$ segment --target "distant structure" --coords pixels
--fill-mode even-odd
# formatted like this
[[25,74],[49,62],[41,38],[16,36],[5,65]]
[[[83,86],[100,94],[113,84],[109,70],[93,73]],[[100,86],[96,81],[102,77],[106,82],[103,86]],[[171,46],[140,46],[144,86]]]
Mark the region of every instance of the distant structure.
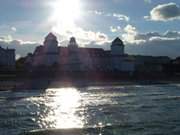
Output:
[[118,37],[112,42],[111,49],[111,54],[114,55],[124,55],[124,45],[122,41],[122,39],[121,41]]
[[0,66],[1,70],[12,69],[16,68],[15,67],[15,49],[7,49],[9,48],[5,49],[1,47],[0,48]]
[[117,38],[112,42],[111,46],[111,50],[106,51],[100,48],[85,48],[79,47],[74,37],[70,38],[69,45],[68,43],[67,47],[58,46],[58,43],[57,38],[53,33],[49,33],[45,38],[44,43],[43,45],[36,47],[35,51],[27,56],[26,63],[30,64],[32,67],[47,66],[58,66],[61,71],[73,72],[76,71],[102,71],[107,72],[111,71],[130,72],[134,72],[135,68],[135,64],[133,60],[128,55],[124,53],[124,45],[122,40],[118,38]]

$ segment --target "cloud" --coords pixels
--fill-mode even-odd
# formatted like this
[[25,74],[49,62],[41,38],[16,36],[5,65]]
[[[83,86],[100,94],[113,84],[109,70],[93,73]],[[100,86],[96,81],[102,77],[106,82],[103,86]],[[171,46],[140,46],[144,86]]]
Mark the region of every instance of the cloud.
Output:
[[138,33],[136,27],[133,26],[129,24],[124,28],[124,34],[122,36],[124,40],[130,43],[139,42],[139,40],[135,40],[135,37],[137,34]]
[[84,40],[88,41],[89,42],[95,42],[97,44],[103,44],[109,41],[109,37],[105,34],[100,32],[86,31],[84,31]]
[[164,36],[172,38],[179,38],[180,36],[180,32],[176,31],[167,31],[164,35]]
[[84,44],[84,47],[91,48],[103,48],[105,50],[110,50],[110,48],[111,42],[106,42],[103,44],[99,45],[94,42],[90,42],[89,44]]
[[17,31],[16,27],[11,27],[11,30],[15,32]]
[[124,29],[125,32],[132,34],[136,34],[137,33],[136,29],[137,28],[131,25],[129,23]]
[[134,38],[136,40],[143,40],[147,41],[160,40],[173,40],[180,39],[180,32],[176,31],[168,31],[166,32],[162,34],[161,34],[157,32],[140,33],[137,33]]
[[[145,55],[164,56],[176,57],[179,56],[180,48],[180,32],[174,31],[169,31],[162,34],[156,32],[142,33],[136,33],[136,35],[134,35],[134,42],[129,42],[125,40],[124,40],[126,47],[125,45],[125,49],[126,53],[131,54]],[[22,57],[27,55],[27,53],[32,52],[33,52],[36,46],[40,45],[39,43],[29,42],[31,41],[26,41],[26,42],[21,40],[13,39],[9,36],[10,37],[0,37],[0,46],[2,46],[4,48],[12,48],[16,49],[16,58]],[[96,41],[92,41],[90,42],[85,43],[87,44],[83,44],[83,47],[98,48],[103,48],[107,50],[110,49],[111,41],[103,42],[103,44],[97,44],[97,42]],[[65,41],[61,41],[60,44],[62,46],[66,46],[69,41],[67,40],[63,40]],[[102,36],[99,32],[98,38],[104,40],[104,38],[106,38],[102,33]],[[142,40],[145,42],[136,42],[139,41]]]
[[127,25],[124,29],[124,33],[122,36],[126,45],[126,52],[130,53],[131,54],[151,55],[158,56],[166,56],[175,57],[180,56],[179,51],[180,53],[180,32],[178,31],[168,31],[164,33],[153,32],[143,33],[139,33],[135,26],[129,25]]
[[16,54],[16,55],[15,59],[17,60],[22,57],[21,56],[20,54]]
[[[16,55],[16,59],[26,56],[29,53],[33,53],[36,47],[40,45],[39,43],[29,41],[25,41],[16,39],[14,39],[9,35],[7,36],[1,36],[0,39],[0,46],[4,48],[8,48],[15,49]],[[89,47],[94,48],[92,47],[99,48],[109,49],[110,41],[107,41],[107,36],[102,33],[98,32],[99,33],[89,32],[85,34],[87,34],[91,40],[88,40],[88,42],[84,42],[84,44],[80,43],[80,46],[83,47]],[[67,46],[69,39],[67,39],[59,41],[60,46]],[[77,40],[78,44],[80,40]],[[97,41],[98,39],[98,43]]]
[[122,29],[121,28],[120,26],[115,26],[117,27],[110,26],[110,31],[113,33],[118,32]]
[[136,34],[134,38],[136,40],[148,40],[152,37],[160,37],[160,34],[157,32],[149,32],[145,34],[141,33]]
[[0,27],[1,34],[4,33],[13,33],[17,31],[16,27],[12,26],[9,24],[1,24]]
[[175,3],[168,3],[166,4],[162,4],[155,7],[150,11],[150,16],[147,16],[143,17],[147,20],[160,21],[167,21],[180,19],[180,6]]
[[123,21],[123,20],[127,22],[131,19],[127,16],[122,14],[113,13],[112,16],[116,18],[118,19],[116,20]]
[[94,14],[97,15],[103,15],[104,13],[104,12],[96,10],[92,11],[89,11],[89,12]]
[[106,34],[99,31],[96,31],[86,30],[78,26],[74,23],[70,25],[68,26],[70,27],[64,26],[63,28],[61,24],[60,26],[59,24],[52,27],[52,31],[56,33],[59,37],[61,37],[60,41],[61,40],[69,40],[70,37],[75,36],[80,45],[87,44],[91,42],[96,42],[96,44],[102,44],[109,41],[109,37]]
[[10,35],[6,35],[8,36],[1,36],[0,38],[0,42],[7,42],[8,43],[12,41],[12,36]]
[[180,48],[180,39],[176,39],[162,38],[154,38],[156,37],[150,39],[153,39],[145,42],[142,42],[138,44],[137,43],[131,44],[133,43],[127,43],[125,49],[126,47],[126,52],[128,52],[130,54],[146,55],[161,56],[168,56],[174,58],[180,56],[179,54]]
[[117,19],[119,21],[124,21],[129,22],[130,21],[130,17],[129,17],[126,15],[118,13],[108,13],[101,11],[96,10],[92,11],[89,11],[89,13],[97,15],[99,15],[107,17],[111,17]]
[[[139,33],[136,27],[129,24],[124,28],[124,34],[121,36],[124,38],[125,42],[130,43],[138,43],[136,44],[140,43],[139,41],[147,42],[157,40],[173,40],[180,39],[180,32],[178,31],[165,31],[167,32],[160,34],[162,33],[155,32]],[[130,37],[132,38],[129,38]]]
[[13,49],[17,50],[16,51],[16,58],[19,58],[21,56],[23,57],[27,55],[27,53],[31,53],[30,52],[32,53],[34,51],[35,47],[39,45],[39,43],[32,42],[28,41],[25,41],[14,39],[10,36],[3,36],[5,37],[0,37],[0,46],[4,48],[8,48],[6,47]]
[[[7,35],[9,36],[1,36],[0,39],[0,46],[4,48],[11,48],[16,50],[16,58],[23,57],[27,55],[29,53],[33,53],[36,47],[40,45],[39,43],[30,41],[25,41],[17,39],[13,39],[11,35]],[[84,47],[85,45],[95,47],[99,46],[100,47],[110,41],[107,35],[103,33],[99,32],[87,31],[82,30],[84,29],[78,29],[76,32],[78,33],[76,39],[77,37],[77,41],[79,45],[79,46]],[[67,35],[63,35],[59,34],[56,33],[58,38],[60,35],[61,40],[59,40],[60,47],[61,46],[67,46],[68,43],[70,39],[68,38],[73,35],[68,35],[69,37],[66,37]]]
[[[131,54],[149,55],[160,56],[166,56],[175,57],[179,56],[180,48],[180,31],[168,31],[163,33],[155,32],[140,33],[136,27],[132,25],[128,24],[121,32],[124,32],[122,36],[122,40],[123,40],[126,46],[125,47],[126,53]],[[75,29],[78,31],[73,31],[78,33],[77,40],[78,44],[82,47],[102,48],[107,49],[105,50],[110,49],[111,41],[107,35],[103,33],[99,32],[90,31],[79,28],[80,29]],[[33,52],[36,46],[41,45],[38,43],[29,41],[25,41],[17,39],[12,39],[14,38],[10,35],[6,36],[1,36],[0,39],[0,45],[4,48],[12,48],[16,49],[16,58],[23,57],[21,56],[26,56],[28,52]],[[66,35],[62,34],[64,35],[58,34],[58,36],[62,39],[59,42],[61,46],[66,46],[70,39],[64,36],[71,36],[72,32],[67,32]],[[111,27],[115,29],[117,27]]]

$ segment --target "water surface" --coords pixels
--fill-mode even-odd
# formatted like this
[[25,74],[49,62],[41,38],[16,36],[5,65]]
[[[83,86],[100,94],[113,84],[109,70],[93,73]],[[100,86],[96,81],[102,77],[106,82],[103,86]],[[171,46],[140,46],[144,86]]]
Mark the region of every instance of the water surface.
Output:
[[17,135],[20,133],[37,129],[60,129],[57,131],[64,131],[75,132],[72,134],[79,134],[79,132],[83,134],[96,135],[102,134],[103,135],[142,135],[167,134],[171,135],[180,134],[180,84],[170,84],[166,85],[150,85],[112,86],[104,86],[76,88],[61,88],[41,90],[21,91],[0,91],[0,135]]

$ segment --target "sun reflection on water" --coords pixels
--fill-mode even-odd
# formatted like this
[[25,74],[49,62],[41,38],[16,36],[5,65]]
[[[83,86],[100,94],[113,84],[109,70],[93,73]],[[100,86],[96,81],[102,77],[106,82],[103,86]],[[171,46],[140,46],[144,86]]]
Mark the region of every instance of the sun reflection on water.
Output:
[[[116,117],[116,115],[111,115],[114,113],[116,114],[116,110],[114,110],[114,107],[121,103],[119,103],[119,99],[123,99],[129,95],[128,93],[116,91],[112,91],[108,90],[104,91],[99,88],[97,88],[98,90],[91,89],[89,90],[78,88],[80,89],[74,88],[57,88],[55,89],[48,89],[45,91],[39,93],[38,95],[32,96],[26,99],[29,103],[31,106],[29,107],[31,112],[34,112],[33,121],[36,125],[36,127],[43,129],[50,129],[48,128],[54,129],[77,128],[99,127],[103,127],[104,126],[108,123],[112,124],[110,123],[112,122],[108,120],[112,117]],[[121,106],[125,104],[124,100],[121,104]]]
[[46,127],[49,128],[82,128],[84,124],[83,123],[84,118],[83,117],[83,112],[80,108],[81,104],[81,96],[79,91],[75,88],[62,88],[58,89],[47,89],[46,92],[45,96],[47,97],[45,102],[45,107],[49,108],[48,109],[45,114],[42,115],[44,116],[41,116],[40,124],[44,125],[45,124],[47,123]]

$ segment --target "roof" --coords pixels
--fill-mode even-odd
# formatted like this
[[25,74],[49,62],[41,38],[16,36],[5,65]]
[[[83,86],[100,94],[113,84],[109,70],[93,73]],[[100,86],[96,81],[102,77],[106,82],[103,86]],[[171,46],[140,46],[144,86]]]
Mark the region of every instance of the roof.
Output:
[[70,43],[76,43],[76,41],[75,37],[71,37],[70,39]]
[[122,40],[118,37],[116,39],[112,41],[112,45],[124,45]]
[[71,37],[69,43],[70,47],[71,45],[75,46],[78,46],[78,43],[77,45],[75,37]]
[[5,49],[0,46],[0,51],[8,52],[9,50],[9,52],[14,51],[16,50],[14,49],[9,49],[8,47]]
[[42,54],[43,52],[44,47],[41,45],[39,47],[38,45],[35,49],[34,54]]
[[45,40],[57,40],[57,38],[51,31],[45,38]]

